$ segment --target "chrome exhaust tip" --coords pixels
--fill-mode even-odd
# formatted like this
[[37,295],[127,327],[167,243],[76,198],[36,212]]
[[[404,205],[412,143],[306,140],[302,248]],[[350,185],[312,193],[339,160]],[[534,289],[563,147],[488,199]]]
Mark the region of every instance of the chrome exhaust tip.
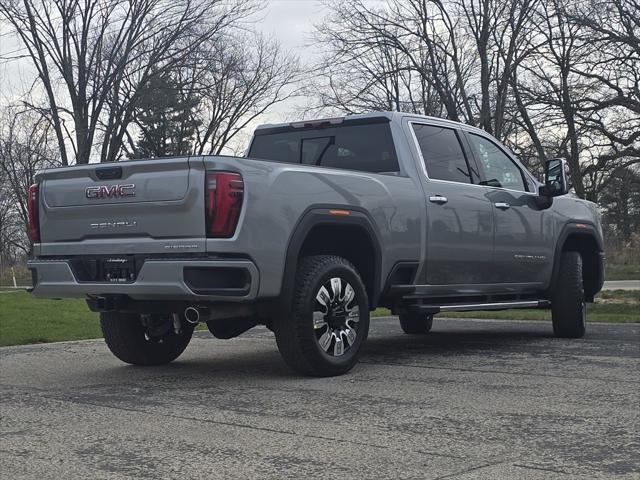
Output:
[[189,306],[191,307],[187,307],[184,311],[184,316],[187,321],[192,324],[198,324],[200,321],[200,311],[195,307]]

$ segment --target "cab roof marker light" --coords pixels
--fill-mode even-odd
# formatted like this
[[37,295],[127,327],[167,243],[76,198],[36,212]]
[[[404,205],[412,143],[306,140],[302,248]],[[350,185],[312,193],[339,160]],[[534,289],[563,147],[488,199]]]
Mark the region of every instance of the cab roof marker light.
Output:
[[350,215],[350,211],[341,209],[332,209],[328,211],[331,215],[342,216],[346,216]]

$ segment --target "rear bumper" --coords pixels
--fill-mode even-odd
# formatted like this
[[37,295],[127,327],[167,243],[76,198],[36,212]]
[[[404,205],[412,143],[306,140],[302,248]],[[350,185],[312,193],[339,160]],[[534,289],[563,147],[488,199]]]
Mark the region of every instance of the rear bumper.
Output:
[[130,283],[89,282],[79,281],[69,260],[48,260],[36,259],[27,263],[32,272],[34,285],[32,291],[35,296],[55,298],[118,295],[125,295],[133,299],[146,300],[169,300],[244,301],[256,299],[259,283],[259,275],[257,267],[249,260],[192,260],[160,259],[146,260],[142,266],[135,281]]

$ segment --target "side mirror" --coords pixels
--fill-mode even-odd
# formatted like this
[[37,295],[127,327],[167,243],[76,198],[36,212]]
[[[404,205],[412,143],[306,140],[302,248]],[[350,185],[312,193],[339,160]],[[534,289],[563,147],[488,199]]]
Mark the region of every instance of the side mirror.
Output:
[[545,169],[545,185],[539,189],[539,195],[545,197],[553,197],[568,194],[568,184],[566,172],[566,160],[559,158],[546,160]]

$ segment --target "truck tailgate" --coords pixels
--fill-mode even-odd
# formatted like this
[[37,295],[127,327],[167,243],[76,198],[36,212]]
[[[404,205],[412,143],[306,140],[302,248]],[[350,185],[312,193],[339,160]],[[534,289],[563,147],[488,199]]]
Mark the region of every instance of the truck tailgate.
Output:
[[202,157],[192,159],[185,157],[121,162],[114,164],[94,164],[47,170],[39,175],[40,191],[40,220],[41,242],[39,255],[61,255],[70,253],[68,249],[73,243],[75,254],[110,254],[110,250],[121,253],[172,253],[205,251],[204,176]]

